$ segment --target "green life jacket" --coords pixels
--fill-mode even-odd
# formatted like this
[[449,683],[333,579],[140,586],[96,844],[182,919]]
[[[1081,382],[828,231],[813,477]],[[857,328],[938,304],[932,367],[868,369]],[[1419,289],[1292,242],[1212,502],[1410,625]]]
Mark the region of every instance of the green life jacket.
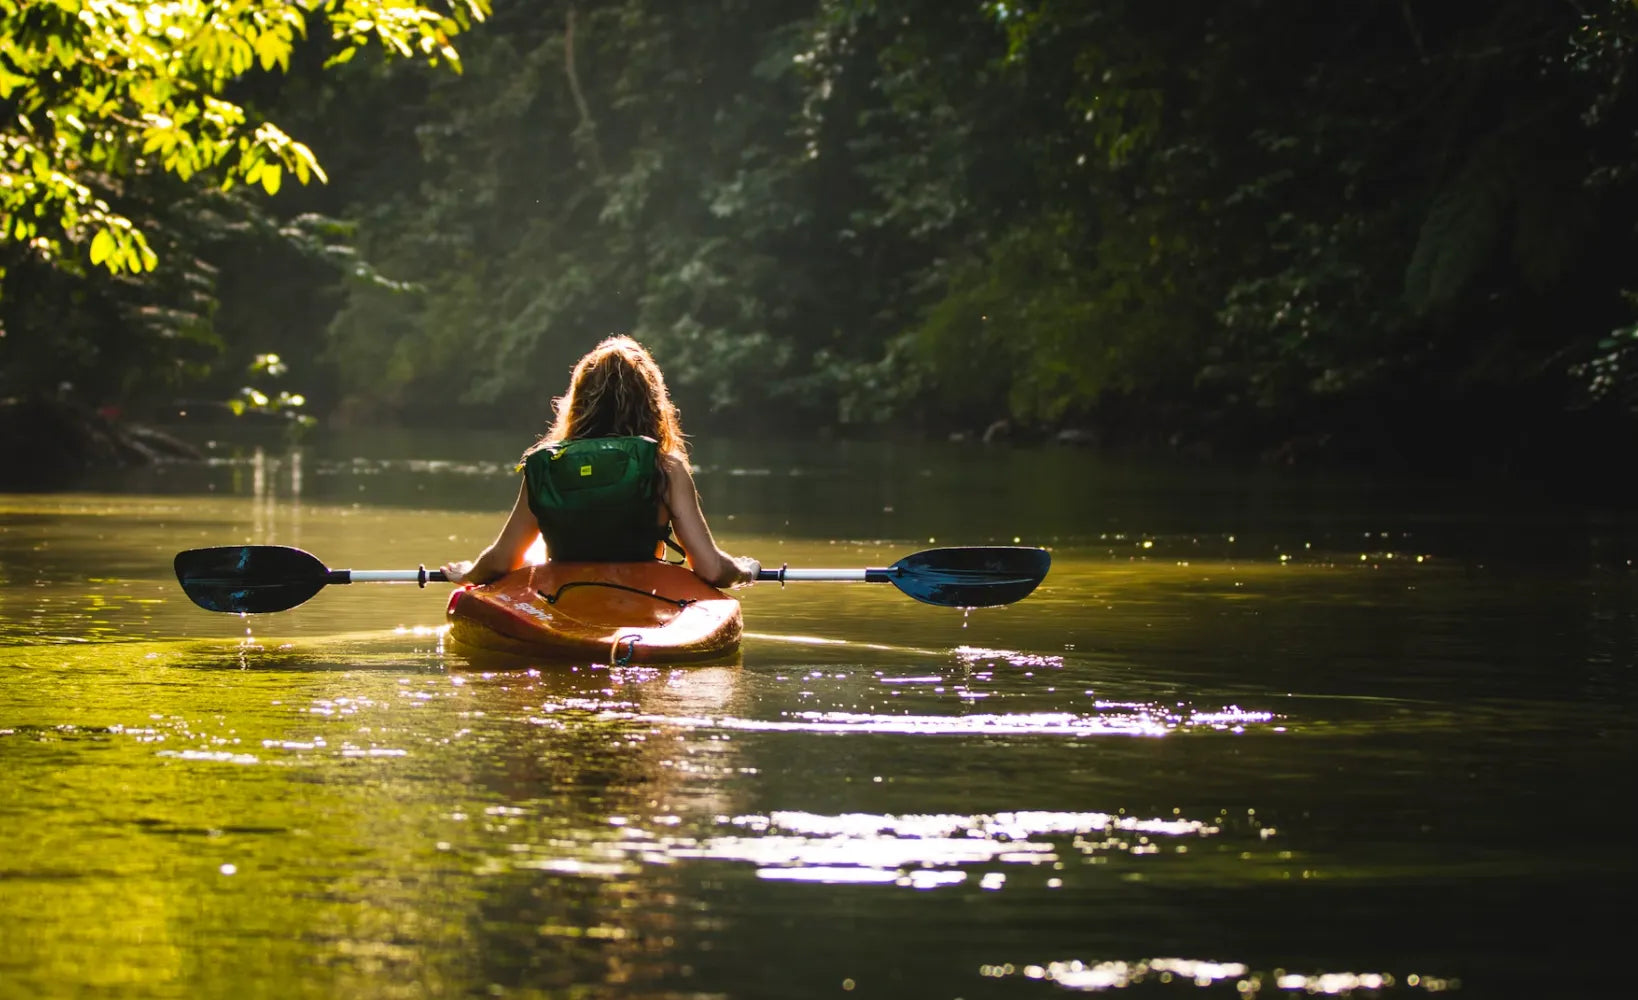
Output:
[[660,473],[657,466],[658,443],[652,438],[630,436],[580,439],[548,445],[527,455],[523,463],[527,501],[544,537],[549,559],[565,561],[646,561],[656,558],[656,545],[670,535],[667,527],[658,523]]

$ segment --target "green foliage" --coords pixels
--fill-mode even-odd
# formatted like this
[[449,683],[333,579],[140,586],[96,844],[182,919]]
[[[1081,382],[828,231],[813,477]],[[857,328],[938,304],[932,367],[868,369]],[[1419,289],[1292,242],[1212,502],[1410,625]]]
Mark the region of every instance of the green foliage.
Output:
[[253,415],[285,421],[287,437],[294,441],[305,435],[317,424],[316,419],[305,412],[306,398],[302,393],[276,387],[289,372],[289,367],[277,353],[257,354],[247,370],[249,384],[241,387],[235,396],[227,401],[228,410],[236,417]]
[[[358,418],[409,419],[454,405],[489,420],[545,414],[573,359],[608,332],[631,332],[654,348],[690,420],[802,427],[908,421],[973,428],[1002,417],[1034,429],[1098,425],[1106,440],[1265,442],[1335,433],[1419,441],[1429,426],[1543,425],[1570,410],[1609,415],[1637,395],[1630,340],[1638,187],[1638,99],[1629,67],[1638,42],[1638,2],[1611,0],[1574,7],[1519,0],[1319,7],[1299,0],[946,2],[942,0],[517,0],[464,42],[464,74],[423,75],[402,59],[345,60],[367,36],[393,54],[447,59],[436,34],[450,26],[406,6],[394,27],[337,3],[203,8],[228,23],[196,57],[162,126],[121,90],[135,134],[75,106],[87,136],[110,135],[103,161],[83,136],[62,175],[90,192],[27,203],[27,262],[120,271],[78,307],[85,359],[129,355],[168,378],[191,378],[218,348],[236,364],[250,349],[313,359],[308,393]],[[58,92],[5,50],[6,92],[42,102],[15,134],[45,151],[73,128],[44,114],[92,84],[88,68]],[[67,7],[0,0],[20,50],[51,59],[53,33],[88,52]],[[316,176],[308,148],[255,125],[265,116],[292,124],[337,178],[324,192],[286,192],[287,220],[261,209],[259,195]],[[141,336],[117,350],[107,328],[156,308],[186,317],[187,339]],[[132,292],[145,247],[179,268]],[[304,48],[291,14],[341,35]],[[0,323],[43,323],[48,310],[0,305]],[[250,67],[289,68],[276,87],[262,73],[224,85]],[[8,157],[7,169],[38,184],[31,159]]]
[[[1633,193],[1616,140],[1634,115],[1622,76],[1633,4],[1613,4],[1582,19],[1522,1],[1435,9],[1362,7],[1339,20],[1296,1],[1159,7],[1122,0],[949,4],[931,0],[817,0],[748,6],[733,0],[687,0],[659,14],[635,0],[569,5],[538,0],[505,15],[518,20],[471,51],[466,78],[436,82],[417,108],[417,171],[356,199],[365,256],[425,293],[406,297],[355,284],[332,328],[328,357],[359,412],[401,416],[429,393],[477,409],[540,411],[579,351],[610,330],[631,331],[655,348],[692,416],[764,411],[838,424],[913,418],[968,427],[1000,417],[1037,426],[1124,420],[1159,439],[1341,420],[1375,394],[1412,398],[1430,412],[1467,393],[1528,381],[1545,408],[1565,406],[1573,338],[1599,337],[1623,318],[1614,248],[1632,244],[1612,209]],[[1586,321],[1564,325],[1565,304],[1592,302]]]
[[1083,254],[1073,249],[1088,243],[1083,220],[1070,217],[1045,218],[1009,232],[986,250],[984,258],[953,272],[948,293],[931,308],[915,335],[921,358],[932,372],[946,409],[969,412],[987,420],[1005,416],[1025,425],[1051,425],[1082,416],[1097,400],[1154,394],[1175,378],[1175,352],[1194,346],[1186,342],[1202,325],[1173,287],[1156,287],[1142,279],[1147,268],[1178,266],[1161,258],[1187,255],[1187,248],[1152,231],[1154,219],[1108,219]]
[[1532,289],[1548,288],[1564,274],[1592,225],[1586,199],[1578,189],[1583,176],[1558,161],[1541,157],[1541,152],[1567,140],[1553,106],[1537,103],[1523,108],[1474,145],[1461,168],[1435,191],[1406,268],[1405,295],[1412,312],[1426,314],[1458,303],[1485,271],[1498,263],[1496,257],[1510,252],[1519,275]]
[[[274,241],[372,278],[379,277],[336,239],[344,226],[311,211],[281,222],[246,195],[245,184],[273,196],[292,178],[302,184],[327,178],[310,148],[249,108],[247,76],[281,70],[325,52],[335,64],[364,46],[459,67],[450,38],[487,14],[487,0],[460,0],[445,13],[402,0],[303,0],[299,2],[107,3],[88,0],[0,0],[0,231],[0,391],[35,391],[43,383],[67,382],[96,398],[152,393],[202,378],[223,346],[215,325],[217,269],[206,257],[229,248],[243,252],[253,241]],[[304,43],[310,25],[324,36]]]
[[1612,399],[1629,412],[1638,411],[1638,384],[1631,374],[1634,367],[1638,365],[1638,325],[1615,330],[1598,342],[1593,356],[1573,369],[1574,374],[1585,379],[1588,398],[1597,404]]
[[805,359],[790,350],[787,323],[805,292],[802,274],[782,270],[776,247],[790,232],[799,197],[789,189],[791,158],[780,137],[798,98],[789,30],[809,5],[702,0],[665,10],[630,0],[571,6],[542,2],[500,12],[495,31],[472,41],[462,79],[438,82],[427,96],[415,137],[420,161],[415,174],[398,177],[387,199],[366,192],[359,248],[383,270],[423,290],[409,297],[354,285],[333,324],[327,358],[337,367],[354,413],[404,415],[426,397],[545,415],[548,401],[579,354],[609,331],[633,331],[656,349],[690,413],[704,413],[765,398],[760,389]]
[[256,121],[226,95],[232,82],[257,68],[287,70],[298,41],[306,37],[310,18],[323,26],[336,47],[332,61],[344,61],[360,46],[376,42],[392,53],[458,63],[450,37],[487,14],[487,0],[462,0],[446,14],[400,0],[325,0],[176,3],[126,3],[89,0],[0,0],[0,100],[9,111],[0,130],[0,239],[20,245],[41,261],[59,261],[75,247],[113,275],[151,271],[159,261],[147,235],[118,204],[131,177],[162,170],[184,181],[210,173],[225,191],[241,181],[276,195],[287,173],[302,183],[325,176],[311,150],[269,121]]

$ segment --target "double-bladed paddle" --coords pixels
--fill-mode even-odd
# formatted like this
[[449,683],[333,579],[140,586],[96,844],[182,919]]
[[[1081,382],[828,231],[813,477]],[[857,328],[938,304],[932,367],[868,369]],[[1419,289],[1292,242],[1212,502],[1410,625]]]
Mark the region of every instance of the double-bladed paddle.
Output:
[[[185,550],[175,557],[174,568],[183,590],[194,603],[207,610],[232,613],[269,613],[297,607],[328,585],[367,582],[441,582],[446,579],[442,571],[425,569],[365,571],[328,569],[315,555],[288,546],[246,545]],[[935,548],[910,555],[885,568],[849,569],[763,569],[756,579],[773,582],[826,581],[886,582],[920,602],[947,607],[987,607],[1012,603],[1029,595],[1047,574],[1051,560],[1047,550],[1026,547],[992,546]]]

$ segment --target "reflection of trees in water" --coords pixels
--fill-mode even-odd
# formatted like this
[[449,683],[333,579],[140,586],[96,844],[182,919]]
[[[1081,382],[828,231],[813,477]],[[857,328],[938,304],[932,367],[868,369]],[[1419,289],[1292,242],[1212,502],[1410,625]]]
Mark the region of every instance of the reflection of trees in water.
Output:
[[473,976],[503,987],[548,990],[595,983],[656,991],[693,975],[689,957],[715,923],[680,867],[670,864],[661,841],[733,810],[729,781],[736,771],[736,744],[704,731],[652,720],[734,711],[738,666],[662,670],[647,668],[542,669],[537,676],[486,677],[482,711],[503,717],[503,725],[484,728],[490,752],[474,759],[473,783],[493,805],[485,815],[469,817],[485,853],[470,928],[478,940]]

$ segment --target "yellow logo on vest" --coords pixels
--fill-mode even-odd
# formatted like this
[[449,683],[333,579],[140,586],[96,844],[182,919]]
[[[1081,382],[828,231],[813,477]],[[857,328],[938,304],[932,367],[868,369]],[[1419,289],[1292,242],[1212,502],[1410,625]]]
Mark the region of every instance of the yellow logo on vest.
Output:
[[585,477],[592,475],[593,468],[590,464],[580,466],[579,472],[580,476]]

